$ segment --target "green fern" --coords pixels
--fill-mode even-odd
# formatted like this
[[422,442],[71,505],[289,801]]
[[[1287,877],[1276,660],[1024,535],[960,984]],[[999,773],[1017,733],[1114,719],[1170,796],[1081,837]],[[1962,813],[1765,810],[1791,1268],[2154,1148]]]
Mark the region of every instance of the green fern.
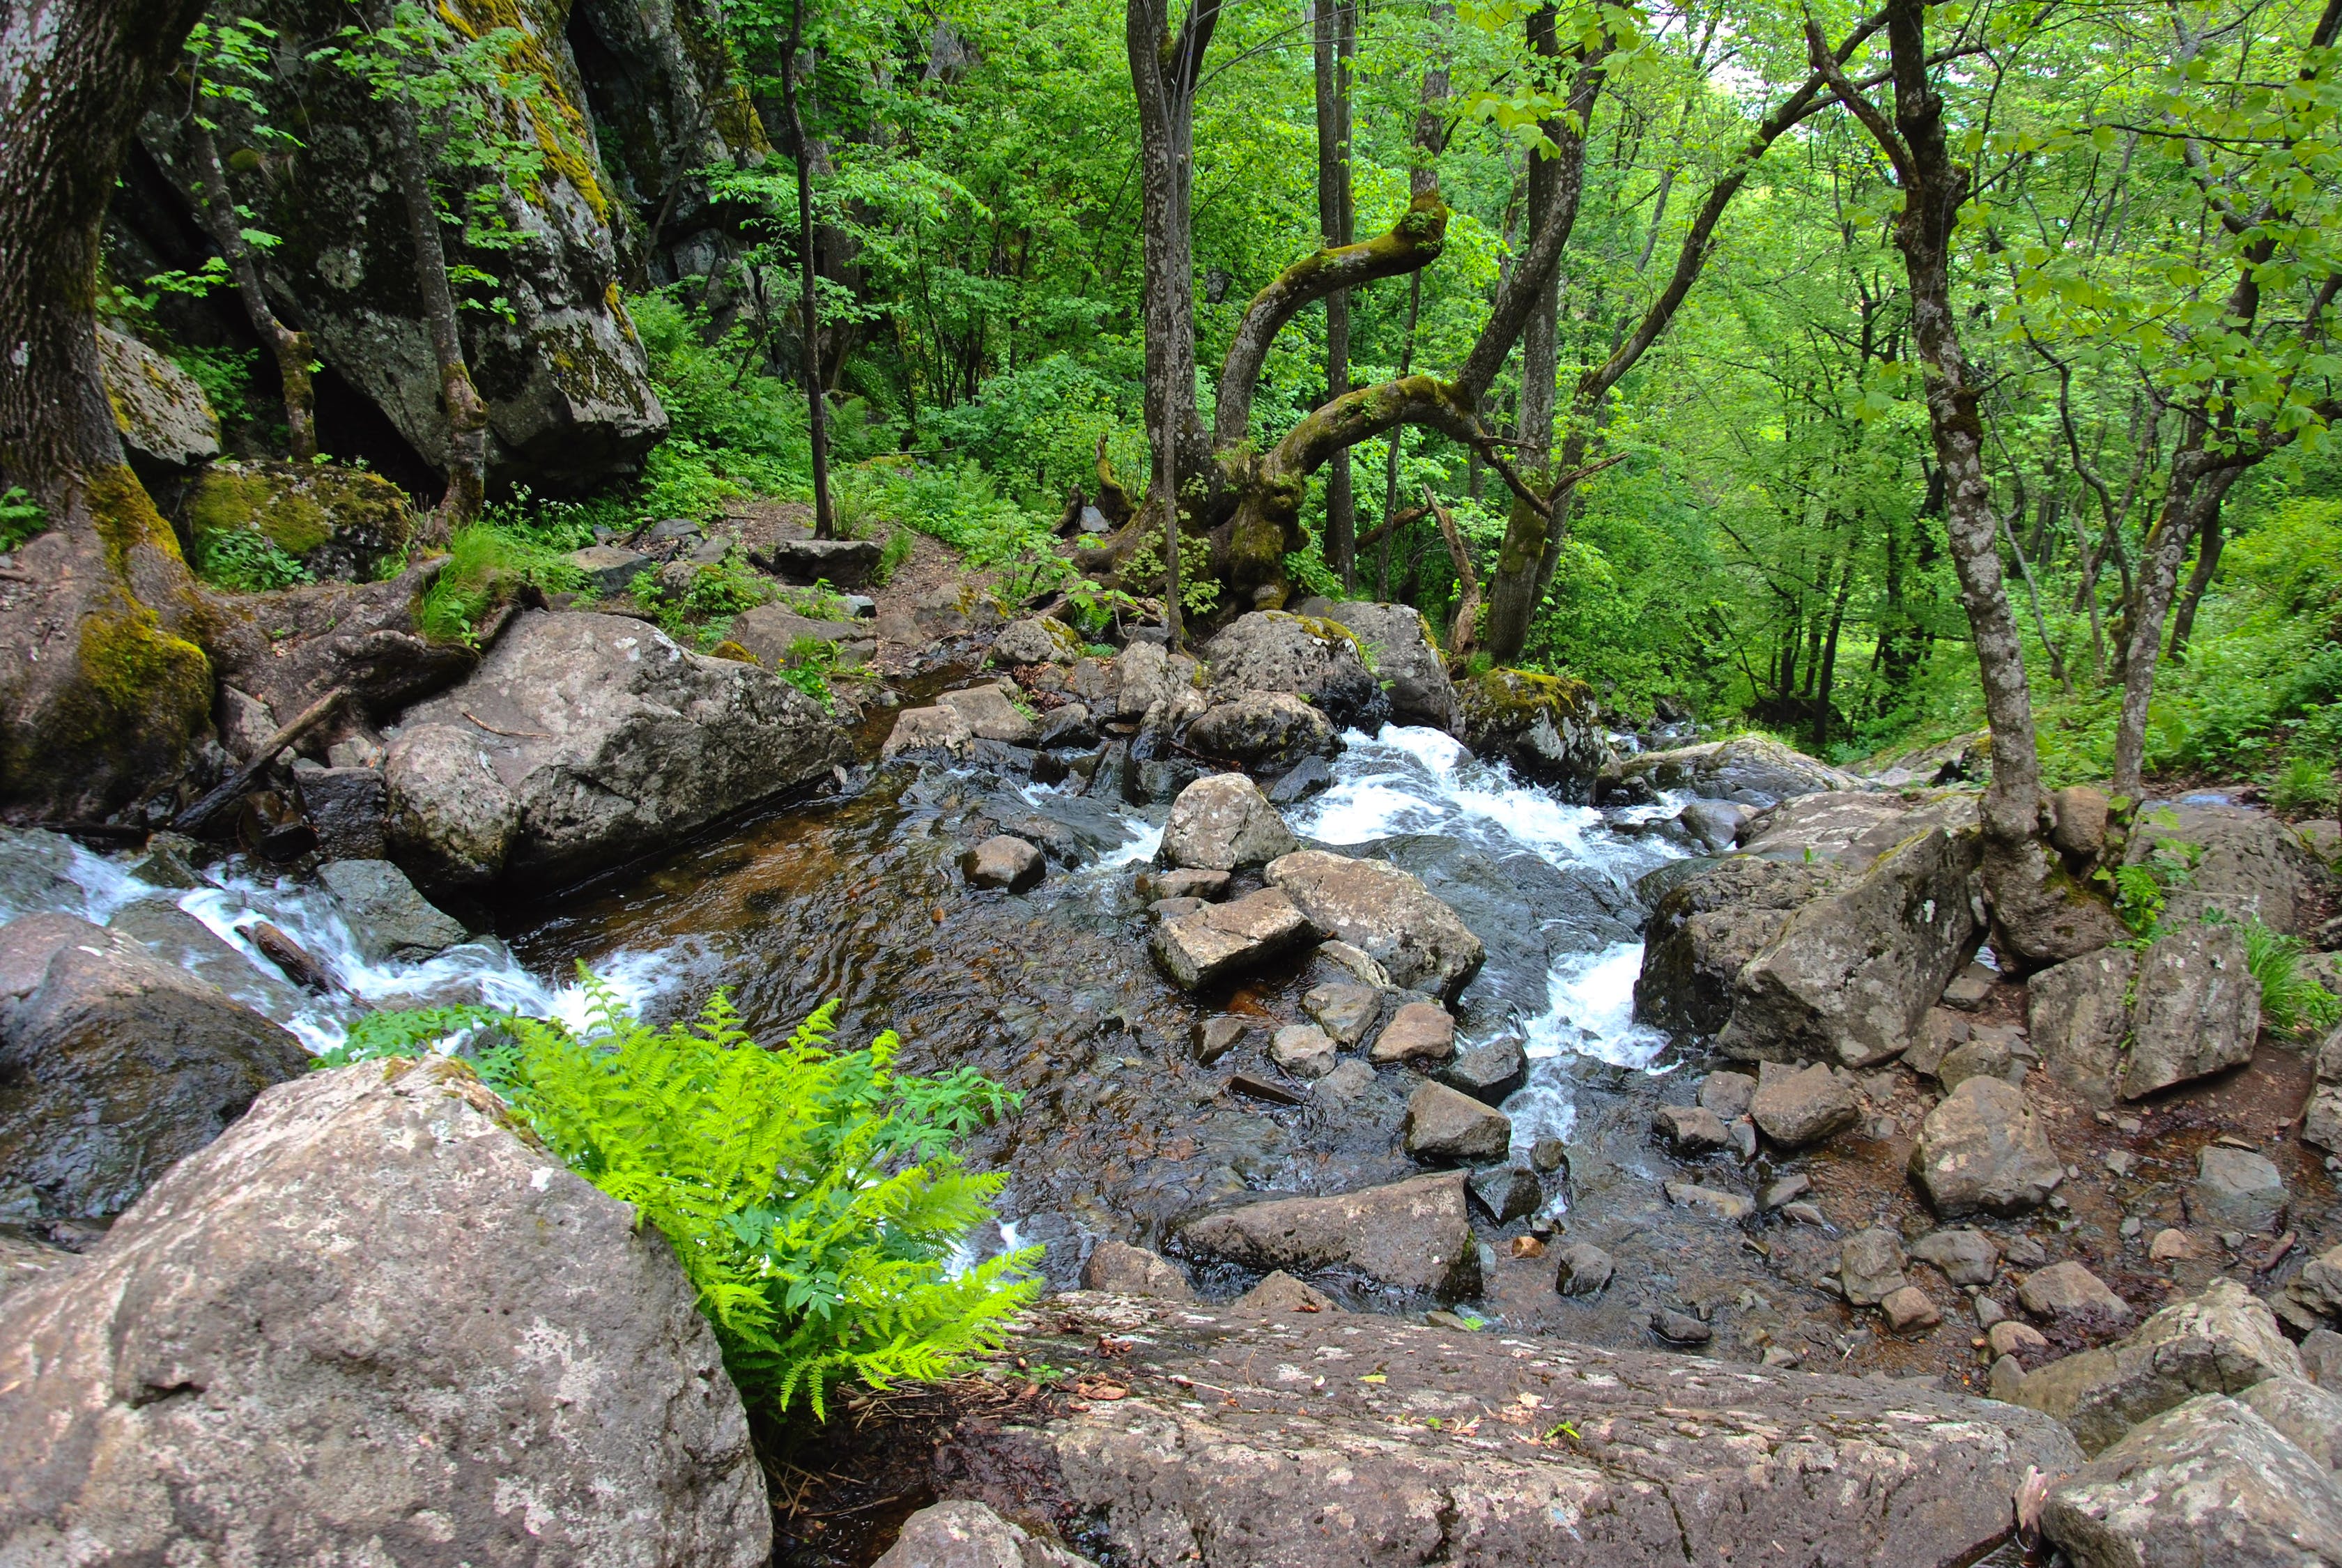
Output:
[[[568,1166],[666,1235],[723,1346],[726,1367],[746,1398],[786,1411],[800,1396],[822,1417],[830,1390],[843,1379],[876,1386],[950,1378],[1000,1344],[1014,1314],[1037,1292],[1037,1248],[1001,1255],[953,1276],[948,1266],[960,1239],[990,1214],[1004,1177],[966,1171],[951,1151],[957,1140],[1016,1105],[1016,1097],[967,1069],[933,1079],[896,1072],[896,1037],[889,1030],[862,1051],[832,1049],[836,1003],[822,1006],[778,1049],[760,1049],[720,990],[694,1021],[653,1030],[636,1020],[605,984],[586,973],[588,1023],[581,1033],[555,1021],[501,1014],[478,1062],[483,1075]],[[377,1014],[370,1040],[382,1054],[414,1054],[431,1048],[433,1020],[385,1023]]]

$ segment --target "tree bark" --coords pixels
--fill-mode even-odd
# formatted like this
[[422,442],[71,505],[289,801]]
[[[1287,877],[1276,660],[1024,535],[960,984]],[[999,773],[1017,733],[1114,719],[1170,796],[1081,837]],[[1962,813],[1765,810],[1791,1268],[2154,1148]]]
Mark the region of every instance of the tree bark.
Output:
[[257,261],[243,236],[242,224],[213,133],[190,116],[190,146],[204,188],[203,206],[206,222],[235,281],[241,302],[256,335],[268,346],[279,370],[287,424],[289,457],[296,462],[315,458],[319,449],[310,364],[315,347],[306,334],[286,327],[268,303]]
[[812,156],[802,116],[797,84],[806,0],[796,0],[782,61],[781,87],[796,172],[803,371],[808,407],[808,427],[816,516],[815,538],[824,539],[835,538],[836,527],[828,481],[826,393],[823,382],[816,292],[816,236],[812,212]]
[[1433,512],[1459,582],[1459,598],[1451,621],[1447,643],[1447,658],[1451,665],[1460,666],[1471,658],[1482,598],[1481,582],[1468,548],[1452,515],[1441,505],[1427,486],[1424,492],[1426,504]]
[[2225,542],[2221,504],[2216,500],[2205,510],[2200,523],[2196,563],[2173,618],[2167,655],[2175,661],[2183,660],[2191,637],[2194,620],[2204,595],[2216,574]]
[[[1317,189],[1321,233],[1328,248],[1346,247],[1355,242],[1355,216],[1350,175],[1351,123],[1349,81],[1355,42],[1356,0],[1314,0]],[[1347,590],[1355,585],[1356,518],[1349,453],[1336,452],[1326,468],[1325,557]],[[1351,390],[1349,367],[1350,301],[1346,288],[1326,296],[1327,402]]]
[[408,219],[415,281],[440,378],[443,407],[449,424],[446,486],[441,502],[426,524],[423,544],[445,545],[454,530],[476,517],[484,502],[488,410],[470,377],[451,288],[430,173],[429,155],[423,145],[412,103],[395,89],[380,101],[393,135],[393,170]]

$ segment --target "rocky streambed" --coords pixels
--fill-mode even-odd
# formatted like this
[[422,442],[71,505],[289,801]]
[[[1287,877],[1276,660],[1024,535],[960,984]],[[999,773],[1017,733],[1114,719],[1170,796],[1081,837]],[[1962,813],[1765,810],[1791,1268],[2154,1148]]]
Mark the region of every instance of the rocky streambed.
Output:
[[[1411,627],[1376,622],[1376,679],[1341,623],[1247,616],[1195,664],[1139,640],[1109,664],[1039,622],[931,648],[841,732],[756,670],[679,653],[635,622],[527,617],[475,679],[325,759],[377,794],[376,857],[275,871],[167,841],[109,859],[37,834],[0,844],[11,1082],[1,1151],[13,1281],[55,1280],[121,1251],[106,1229],[173,1159],[200,1191],[262,1115],[236,1116],[365,1008],[474,1000],[578,1015],[582,963],[654,1018],[692,1011],[718,986],[769,1037],[835,998],[847,1040],[897,1029],[913,1069],[978,1068],[1023,1097],[970,1152],[1009,1175],[1000,1228],[970,1251],[1039,1242],[1053,1288],[1010,1362],[1075,1367],[1050,1392],[975,1396],[959,1425],[905,1427],[937,1460],[829,1473],[784,1513],[784,1561],[863,1562],[927,1497],[982,1500],[905,1533],[986,1542],[1003,1563],[1076,1547],[1099,1561],[1964,1561],[2042,1520],[2068,1550],[2118,1553],[2152,1530],[2154,1477],[2208,1444],[2267,1461],[2215,1477],[2225,1507],[2319,1542],[2327,1483],[2248,1486],[2318,1448],[2318,1380],[2342,1376],[2342,1242],[2329,1165],[2342,1057],[2263,1032],[2233,933],[2185,919],[2147,947],[2101,942],[2024,977],[1991,960],[2032,940],[1978,898],[1971,790],[1877,787],[1764,741],[1609,753],[1580,693],[1506,671],[1456,690]],[[2331,910],[2328,874],[2282,823],[2202,799],[2158,829],[2198,851],[2187,900],[2314,934]],[[326,1141],[402,1109],[279,1101]],[[2070,864],[2110,852],[2084,796],[2054,803]],[[715,1561],[684,1532],[645,1561]],[[36,1487],[4,1500],[29,1520],[59,1495]],[[177,1056],[120,1050],[162,1028]]]

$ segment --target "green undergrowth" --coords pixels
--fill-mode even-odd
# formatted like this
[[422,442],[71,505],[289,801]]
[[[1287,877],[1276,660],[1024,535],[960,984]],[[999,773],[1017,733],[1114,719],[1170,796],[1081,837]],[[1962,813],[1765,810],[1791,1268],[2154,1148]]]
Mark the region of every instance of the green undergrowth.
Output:
[[1001,1344],[1012,1315],[1038,1292],[1036,1247],[955,1270],[960,1240],[988,1218],[1005,1178],[967,1171],[953,1151],[961,1140],[1016,1107],[1018,1097],[966,1068],[932,1078],[896,1070],[898,1040],[890,1030],[858,1050],[833,1045],[836,1003],[824,1004],[780,1045],[760,1045],[720,990],[695,1019],[656,1029],[633,1017],[608,989],[587,974],[588,1018],[584,1029],[475,1006],[370,1015],[319,1066],[426,1054],[454,1041],[519,1119],[578,1175],[635,1210],[668,1239],[723,1349],[726,1369],[749,1403],[785,1412],[801,1402],[822,1418],[836,1384],[941,1381]]
[[525,584],[546,592],[575,590],[586,582],[585,575],[565,559],[558,543],[506,523],[484,520],[457,529],[450,539],[447,562],[424,596],[416,613],[418,628],[427,637],[444,642],[471,642],[487,619]]
[[255,528],[241,528],[201,534],[194,546],[190,564],[197,575],[213,585],[235,592],[253,593],[281,589],[315,581],[314,576],[295,555]]

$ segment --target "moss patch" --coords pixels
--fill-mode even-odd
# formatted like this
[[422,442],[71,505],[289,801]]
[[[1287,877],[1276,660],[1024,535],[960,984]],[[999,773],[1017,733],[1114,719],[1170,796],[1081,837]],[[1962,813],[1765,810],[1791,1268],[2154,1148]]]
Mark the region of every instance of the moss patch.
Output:
[[1466,710],[1494,728],[1508,731],[1533,724],[1540,713],[1549,714],[1557,727],[1566,720],[1583,720],[1590,716],[1594,709],[1590,686],[1578,679],[1508,668],[1493,668],[1465,683],[1459,693]]
[[271,463],[216,464],[204,471],[189,488],[179,513],[198,554],[207,538],[241,531],[264,537],[317,576],[368,579],[381,561],[405,546],[415,525],[404,493],[381,477],[329,465]]

